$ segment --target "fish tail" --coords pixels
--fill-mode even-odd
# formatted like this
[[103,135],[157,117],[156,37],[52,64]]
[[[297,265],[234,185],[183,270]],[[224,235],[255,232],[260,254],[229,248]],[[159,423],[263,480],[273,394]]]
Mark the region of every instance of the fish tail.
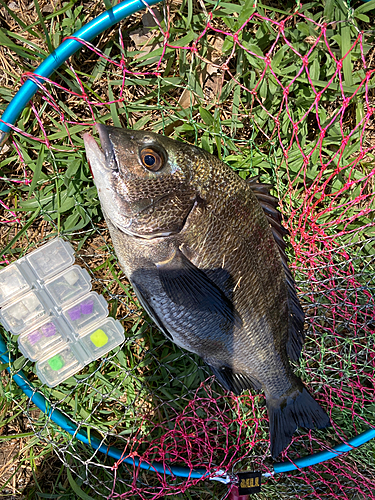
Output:
[[293,434],[298,427],[302,427],[310,429],[315,428],[321,429],[331,425],[328,415],[314,399],[301,382],[301,386],[278,399],[274,399],[270,397],[267,398],[267,404],[270,426],[271,455],[275,459],[291,442]]

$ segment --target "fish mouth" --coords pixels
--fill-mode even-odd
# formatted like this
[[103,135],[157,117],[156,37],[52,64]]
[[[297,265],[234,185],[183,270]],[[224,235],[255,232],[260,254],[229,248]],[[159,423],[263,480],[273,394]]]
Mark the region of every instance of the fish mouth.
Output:
[[89,167],[94,179],[99,175],[102,170],[106,168],[106,164],[104,152],[101,149],[96,142],[93,136],[89,133],[85,133],[83,136],[84,144]]
[[119,168],[116,157],[112,142],[109,135],[107,128],[101,124],[96,124],[95,126],[98,132],[101,145],[101,150],[104,154],[105,159],[107,164],[111,169],[115,171],[119,171]]
[[119,171],[119,167],[117,162],[115,153],[112,142],[106,129],[106,127],[100,124],[96,124],[95,126],[99,134],[101,148],[97,143],[93,136],[89,133],[85,133],[83,136],[84,143],[89,166],[94,179],[98,173],[98,169],[103,169],[109,171]]

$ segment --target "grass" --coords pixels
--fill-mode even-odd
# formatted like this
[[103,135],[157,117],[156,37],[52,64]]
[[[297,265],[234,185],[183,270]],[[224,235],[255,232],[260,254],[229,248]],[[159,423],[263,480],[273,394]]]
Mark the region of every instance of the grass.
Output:
[[[103,293],[110,305],[110,314],[122,320],[127,334],[123,348],[112,351],[104,361],[91,364],[71,379],[53,389],[42,388],[47,399],[91,435],[150,459],[185,464],[210,464],[248,468],[272,468],[267,449],[268,430],[263,397],[252,394],[232,399],[213,380],[201,385],[210,375],[198,358],[183,352],[164,338],[142,311],[117,263],[83,149],[82,132],[90,129],[93,121],[141,129],[151,129],[200,146],[223,159],[244,178],[255,175],[274,184],[294,243],[290,255],[305,307],[309,314],[307,343],[296,370],[332,412],[333,430],[314,432],[312,438],[300,431],[288,454],[292,459],[364,430],[373,419],[371,362],[374,351],[371,317],[372,306],[374,225],[371,210],[374,188],[371,174],[374,139],[371,121],[361,122],[373,100],[374,76],[361,85],[373,61],[373,2],[348,5],[343,1],[310,2],[299,9],[303,17],[288,19],[298,6],[293,3],[257,3],[256,16],[240,30],[255,9],[246,2],[186,1],[171,3],[168,45],[161,63],[163,34],[157,26],[145,34],[141,12],[122,23],[123,47],[115,29],[101,35],[94,43],[110,62],[85,47],[52,77],[61,87],[47,84],[22,113],[16,127],[42,142],[23,134],[13,134],[14,145],[8,143],[0,158],[1,179],[0,198],[20,220],[1,225],[2,256],[12,262],[57,233],[70,240],[76,249],[77,263],[90,271],[96,292]],[[113,460],[94,453],[90,447],[83,446],[37,410],[4,371],[0,395],[0,449],[3,453],[4,467],[0,491],[4,498],[98,498],[109,495],[113,487]],[[25,71],[31,71],[59,43],[104,9],[103,2],[72,2],[53,5],[46,0],[35,1],[32,9],[25,9],[22,0],[14,10],[0,1],[4,23],[0,31],[0,58],[3,70],[0,82],[1,110],[5,108]],[[258,498],[324,498],[335,493],[354,499],[356,483],[369,498],[375,472],[373,443],[336,462],[336,480],[329,465],[268,480]],[[221,498],[228,488],[206,480],[185,490],[178,486],[183,480],[169,480],[170,490],[160,476],[146,472],[136,473],[138,492],[131,493],[133,468],[124,466],[116,482],[116,493],[131,498],[176,492],[175,498]],[[40,387],[33,364],[19,354],[16,339],[4,332],[16,371],[22,368],[36,387]],[[333,56],[329,55],[317,23],[324,18],[329,22],[326,33]],[[367,32],[344,59],[339,74],[333,57],[339,59],[347,53],[358,36],[358,29]],[[210,30],[201,38],[208,12],[213,12]],[[238,43],[219,33],[239,31]],[[308,72],[301,70],[301,56],[308,53]],[[285,20],[285,40],[280,34],[276,23]],[[262,56],[273,46],[269,68]],[[191,46],[196,41],[199,52],[174,48]],[[12,220],[12,214],[4,209],[3,220]],[[285,102],[283,88],[289,86],[289,93]],[[161,30],[168,29],[161,15]],[[321,138],[319,124],[327,130]],[[323,92],[315,107],[317,92]],[[228,60],[228,72],[221,68]]]

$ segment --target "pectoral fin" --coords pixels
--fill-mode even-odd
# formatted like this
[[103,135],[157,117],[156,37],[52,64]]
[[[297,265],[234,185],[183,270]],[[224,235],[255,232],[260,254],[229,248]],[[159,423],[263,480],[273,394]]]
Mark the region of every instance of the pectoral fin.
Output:
[[168,330],[164,326],[163,321],[159,318],[156,312],[153,308],[149,302],[145,297],[145,295],[142,289],[142,285],[140,284],[137,285],[133,279],[131,283],[141,305],[160,330],[161,330],[168,339],[173,341],[173,337],[169,334]]
[[242,322],[232,303],[214,282],[208,277],[204,271],[196,267],[180,250],[176,250],[175,254],[170,260],[157,263],[157,267],[161,284],[169,299],[177,305],[192,309],[203,310],[217,316],[221,316],[227,323],[240,327]]

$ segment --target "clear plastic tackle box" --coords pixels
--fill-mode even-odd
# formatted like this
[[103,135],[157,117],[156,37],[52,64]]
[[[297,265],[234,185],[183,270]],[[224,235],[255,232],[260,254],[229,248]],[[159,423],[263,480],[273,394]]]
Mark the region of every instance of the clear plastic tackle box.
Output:
[[36,363],[36,371],[41,381],[51,387],[55,386],[75,374],[90,362],[103,356],[125,340],[123,327],[118,321],[108,317],[108,305],[103,296],[91,291],[91,280],[87,271],[74,263],[74,251],[70,244],[60,238],[56,238],[24,257],[0,270],[0,319],[6,329],[18,337],[19,348],[23,355]]

